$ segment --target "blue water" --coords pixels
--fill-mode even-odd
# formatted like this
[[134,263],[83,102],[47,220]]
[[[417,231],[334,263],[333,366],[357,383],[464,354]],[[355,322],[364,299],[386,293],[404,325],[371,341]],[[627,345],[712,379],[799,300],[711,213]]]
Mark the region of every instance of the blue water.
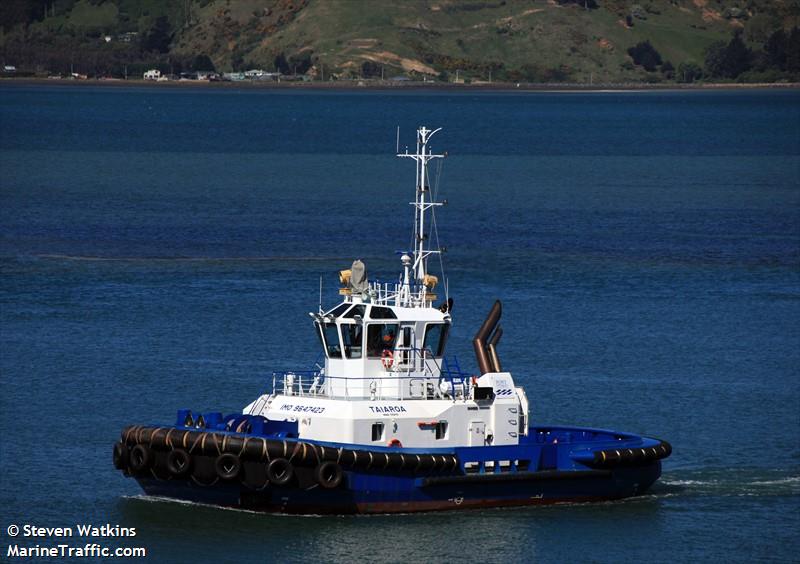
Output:
[[[107,523],[136,528],[139,536],[105,543],[109,546],[145,546],[150,561],[455,561],[468,553],[480,561],[794,561],[800,551],[800,95],[797,91],[489,94],[271,91],[3,85],[0,96],[0,536],[9,524],[52,526]],[[449,203],[437,216],[456,321],[449,347],[465,367],[474,367],[469,341],[495,297],[505,302],[502,361],[528,390],[534,422],[599,426],[658,436],[674,444],[661,481],[645,497],[616,503],[401,516],[304,518],[263,515],[148,500],[111,466],[111,446],[127,423],[170,422],[179,407],[234,412],[264,390],[272,369],[308,367],[318,353],[307,312],[317,309],[320,275],[326,306],[336,303],[336,272],[361,257],[373,276],[390,279],[399,273],[396,251],[409,246],[414,169],[393,155],[399,125],[403,148],[419,124],[446,128],[435,137],[434,149],[447,150],[438,191]],[[18,544],[53,546],[54,540],[28,538]]]

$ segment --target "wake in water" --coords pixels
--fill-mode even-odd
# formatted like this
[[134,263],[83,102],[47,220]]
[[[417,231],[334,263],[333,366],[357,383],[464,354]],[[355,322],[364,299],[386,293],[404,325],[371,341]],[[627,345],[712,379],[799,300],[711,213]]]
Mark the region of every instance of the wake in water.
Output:
[[800,469],[715,468],[713,469],[679,470],[664,473],[660,481],[652,487],[652,494],[668,494],[714,496],[800,496]]

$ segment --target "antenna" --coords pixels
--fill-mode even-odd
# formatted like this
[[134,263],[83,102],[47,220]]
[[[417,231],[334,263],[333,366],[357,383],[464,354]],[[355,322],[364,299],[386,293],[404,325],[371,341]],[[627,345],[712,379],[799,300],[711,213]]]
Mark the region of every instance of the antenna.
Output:
[[[444,158],[444,154],[433,154],[429,149],[428,144],[432,136],[436,134],[442,128],[431,130],[421,125],[417,131],[417,142],[415,154],[404,153],[396,156],[413,159],[416,163],[416,199],[410,204],[415,208],[414,237],[413,266],[414,280],[419,283],[423,283],[426,278],[427,270],[427,260],[428,256],[441,253],[440,249],[432,250],[427,247],[426,222],[427,211],[431,210],[431,220],[435,228],[435,220],[431,208],[442,205],[441,202],[432,201],[429,194],[430,188],[428,177],[428,164],[430,160]],[[425,291],[423,286],[423,296]]]
[[320,276],[319,289],[319,312],[320,314],[324,313],[323,309],[322,308],[322,296],[323,282],[323,278],[321,274]]
[[399,145],[400,129],[398,124],[397,128],[396,143],[396,154],[399,153]]

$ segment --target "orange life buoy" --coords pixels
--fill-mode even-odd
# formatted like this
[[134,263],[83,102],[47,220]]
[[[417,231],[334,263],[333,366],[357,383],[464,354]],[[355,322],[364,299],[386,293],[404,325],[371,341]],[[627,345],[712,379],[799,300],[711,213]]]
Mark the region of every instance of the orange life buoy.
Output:
[[394,362],[394,356],[392,350],[385,349],[382,354],[381,360],[384,367],[387,370],[391,368]]
[[402,448],[402,445],[399,439],[396,438],[389,440],[388,445],[389,447],[393,447]]

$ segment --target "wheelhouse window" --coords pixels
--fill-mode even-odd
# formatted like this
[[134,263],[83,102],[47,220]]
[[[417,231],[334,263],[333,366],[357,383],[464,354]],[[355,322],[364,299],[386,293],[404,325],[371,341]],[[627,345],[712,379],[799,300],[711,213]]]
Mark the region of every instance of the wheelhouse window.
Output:
[[426,326],[423,349],[431,354],[435,357],[442,357],[445,349],[450,324],[440,323],[435,324],[430,324]]
[[386,350],[393,350],[397,341],[399,326],[398,324],[369,324],[367,334],[367,349],[369,358],[380,358]]
[[352,307],[343,317],[348,318],[354,318],[355,316],[359,316],[363,318],[366,310],[366,305],[357,304]]
[[370,313],[370,319],[397,319],[396,314],[391,309],[387,307],[377,306],[372,306]]
[[322,325],[324,341],[327,354],[329,358],[341,358],[342,356],[337,327],[335,323],[326,323]]
[[371,440],[374,441],[380,441],[383,439],[384,423],[380,422],[372,423],[372,427]]
[[357,359],[362,357],[363,326],[359,324],[341,324],[341,332],[344,355],[347,358]]
[[339,317],[352,306],[348,303],[342,303],[337,306],[326,314],[326,316]]

